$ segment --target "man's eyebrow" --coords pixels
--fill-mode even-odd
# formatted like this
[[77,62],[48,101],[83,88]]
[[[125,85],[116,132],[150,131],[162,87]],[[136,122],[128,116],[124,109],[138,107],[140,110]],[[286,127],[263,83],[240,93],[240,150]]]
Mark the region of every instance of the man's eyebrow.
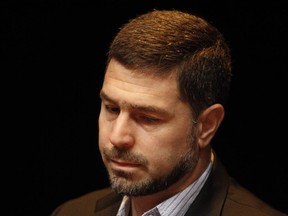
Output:
[[[128,103],[124,103],[124,106],[128,107],[128,109],[135,110],[139,112],[152,113],[156,113],[165,116],[170,116],[171,114],[167,111],[163,109],[154,106],[146,105],[141,105]],[[102,90],[100,93],[100,98],[103,100],[105,100],[114,104],[117,104],[116,100],[114,100],[105,93]]]
[[105,92],[101,90],[99,95],[102,100],[105,100],[112,103],[116,103],[116,101],[111,98],[105,93],[103,93]]

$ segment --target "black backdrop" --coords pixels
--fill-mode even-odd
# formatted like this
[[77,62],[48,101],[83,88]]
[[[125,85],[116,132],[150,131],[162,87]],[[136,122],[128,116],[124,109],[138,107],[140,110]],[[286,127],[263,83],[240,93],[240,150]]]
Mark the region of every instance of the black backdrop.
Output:
[[89,0],[24,0],[22,1],[2,1],[1,48],[4,55],[2,63],[2,75],[9,75],[1,80],[5,86],[3,93],[3,115],[8,121],[4,124],[4,134],[9,137],[3,143],[4,170],[8,172],[2,175],[5,182],[4,188],[9,192],[4,198],[9,203],[9,209],[6,215],[49,215],[54,208],[64,201],[108,185],[107,176],[98,152],[97,139],[99,103],[98,92],[100,88],[105,62],[105,56],[109,43],[121,24],[136,15],[154,8],[163,9],[182,9],[202,16],[219,28],[224,34],[232,49],[234,74],[230,101],[227,108],[225,120],[213,142],[216,151],[232,176],[258,196],[276,208],[288,213],[287,164],[286,116],[287,84],[287,38],[286,7],[277,1],[267,2],[262,1],[246,4],[239,0],[231,1],[196,0],[160,1],[141,1],[107,0],[102,2]]

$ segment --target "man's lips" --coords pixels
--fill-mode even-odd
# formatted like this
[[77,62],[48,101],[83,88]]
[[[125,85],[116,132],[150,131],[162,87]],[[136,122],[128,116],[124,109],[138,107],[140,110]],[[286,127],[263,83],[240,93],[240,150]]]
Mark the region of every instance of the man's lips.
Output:
[[116,160],[112,159],[110,160],[112,165],[112,166],[124,168],[135,168],[141,166],[141,164],[133,163],[120,160]]
[[125,166],[130,167],[137,167],[141,165],[139,164],[137,164],[124,161],[118,160],[111,160],[111,162],[117,164],[117,165],[127,167]]

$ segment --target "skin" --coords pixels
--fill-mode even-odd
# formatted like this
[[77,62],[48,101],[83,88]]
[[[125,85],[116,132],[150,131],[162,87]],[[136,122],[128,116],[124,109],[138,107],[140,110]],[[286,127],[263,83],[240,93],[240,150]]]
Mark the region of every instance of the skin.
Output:
[[[167,77],[157,78],[133,72],[112,59],[107,68],[100,96],[102,100],[99,118],[99,147],[103,161],[108,171],[112,187],[121,193],[131,195],[132,209],[132,215],[138,215],[154,207],[161,202],[184,189],[203,173],[210,161],[211,155],[209,144],[224,116],[224,108],[218,104],[210,106],[200,114],[196,126],[192,126],[193,118],[189,104],[180,100],[176,79],[173,73]],[[155,191],[141,192],[142,185],[148,184],[155,179],[166,179],[173,170],[179,170],[179,164],[186,164],[186,168],[177,178],[172,180],[166,187]]]

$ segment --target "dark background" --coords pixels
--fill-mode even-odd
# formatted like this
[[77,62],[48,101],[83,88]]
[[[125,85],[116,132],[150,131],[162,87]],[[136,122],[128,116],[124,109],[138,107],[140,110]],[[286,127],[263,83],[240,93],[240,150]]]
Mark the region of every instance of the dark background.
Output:
[[24,0],[22,1],[1,1],[1,51],[3,55],[1,66],[4,87],[2,102],[4,125],[3,135],[9,137],[2,144],[4,167],[2,175],[4,191],[9,192],[3,196],[8,208],[6,215],[48,215],[62,202],[88,192],[108,185],[107,176],[99,155],[97,143],[98,130],[97,121],[99,109],[98,93],[101,85],[108,45],[121,24],[141,13],[154,9],[180,9],[200,15],[216,26],[225,36],[232,50],[234,74],[230,101],[227,108],[225,120],[213,142],[216,151],[232,176],[262,199],[279,210],[288,213],[287,162],[287,120],[286,113],[287,91],[287,8],[278,1],[245,3],[239,0],[231,1],[200,0],[156,1],[139,1],[109,0],[103,1],[81,0]]

